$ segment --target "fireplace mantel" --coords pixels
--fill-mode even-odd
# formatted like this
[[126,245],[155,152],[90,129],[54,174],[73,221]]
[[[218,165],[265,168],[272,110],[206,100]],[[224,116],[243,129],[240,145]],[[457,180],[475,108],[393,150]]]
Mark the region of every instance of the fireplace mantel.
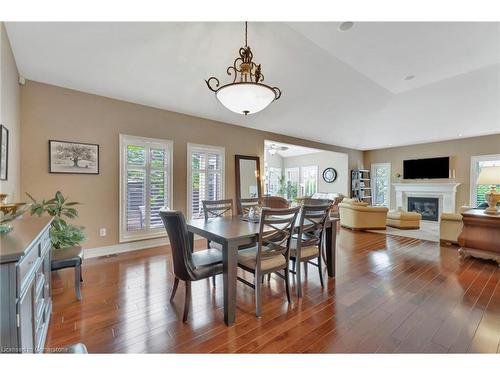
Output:
[[456,195],[457,187],[461,184],[456,182],[444,183],[430,183],[423,182],[421,183],[395,183],[391,185],[395,188],[396,202],[396,208],[401,207],[406,211],[407,205],[408,197],[435,197],[439,199],[439,210],[441,213],[446,212],[456,212]]

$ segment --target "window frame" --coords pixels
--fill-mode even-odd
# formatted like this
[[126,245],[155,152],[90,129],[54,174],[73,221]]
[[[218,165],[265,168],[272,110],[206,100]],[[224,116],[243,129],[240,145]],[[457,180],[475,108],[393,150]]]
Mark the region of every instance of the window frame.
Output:
[[[371,176],[370,181],[371,192],[370,193],[373,206],[377,206],[391,208],[391,189],[392,185],[391,164],[390,162],[383,162],[381,163],[372,163],[371,165],[370,172]],[[380,205],[375,203],[376,191],[376,184],[375,180],[376,178],[375,169],[379,167],[388,167],[388,197],[386,205]]]
[[[304,177],[304,169],[313,168],[316,170],[316,192],[319,192],[319,165],[305,165],[299,167],[299,189],[303,188],[303,191],[301,192],[302,196],[307,196],[305,190],[305,186],[302,186]],[[310,195],[314,195],[314,193]]]
[[[168,194],[166,203],[168,207],[172,207],[173,197],[173,141],[168,139],[150,138],[123,134],[119,134],[119,200],[119,243],[155,238],[166,237],[167,235],[164,227],[130,232],[126,230],[126,217],[123,216],[126,214],[126,202],[127,180],[126,176],[128,171],[127,164],[127,150],[125,146],[134,142],[146,144],[163,144],[166,148],[167,166],[163,169],[167,175],[167,184]],[[146,197],[150,187],[150,174],[151,168],[149,160],[149,153],[148,151],[145,168],[146,174]],[[149,218],[151,212],[147,211],[147,217]]]
[[221,146],[208,145],[189,143],[187,145],[187,215],[188,219],[192,219],[192,192],[193,194],[192,185],[192,171],[193,173],[191,155],[193,151],[200,151],[206,153],[219,153],[221,156],[221,193],[222,197],[219,199],[225,199],[225,147]]
[[470,198],[469,205],[471,207],[476,207],[477,203],[477,186],[476,182],[479,175],[476,168],[476,164],[482,161],[500,160],[500,154],[491,154],[487,155],[483,155],[471,156],[470,171],[470,179],[469,184],[470,188],[469,195],[469,200]]
[[[268,176],[266,176],[268,180],[266,186],[265,184],[266,194],[269,196],[276,196],[280,195],[278,193],[280,189],[279,182],[279,178],[284,176],[283,175],[283,168],[279,167],[269,167],[267,168]],[[271,186],[271,176],[278,176],[278,182],[277,180],[278,187],[278,191],[273,194],[268,190]]]

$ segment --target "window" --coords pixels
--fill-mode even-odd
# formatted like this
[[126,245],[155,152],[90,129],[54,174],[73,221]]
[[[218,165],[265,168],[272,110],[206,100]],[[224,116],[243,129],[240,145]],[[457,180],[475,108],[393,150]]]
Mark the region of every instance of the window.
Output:
[[300,187],[301,191],[300,196],[310,196],[317,192],[318,178],[318,166],[305,166],[300,168]]
[[[488,166],[500,166],[500,153],[495,155],[490,155],[472,156],[471,159],[470,192],[470,205],[473,207],[477,207],[485,202],[484,194],[490,190],[489,185],[477,185],[476,182],[482,168]],[[496,188],[500,187],[498,184]]]
[[268,167],[267,170],[267,174],[266,178],[267,182],[266,186],[267,194],[271,196],[274,196],[281,195],[281,187],[282,173],[281,175],[282,169],[280,168],[272,167]]
[[225,149],[222,147],[188,144],[188,209],[190,218],[204,218],[202,200],[215,200],[224,199],[224,161]]
[[299,175],[300,171],[298,167],[294,167],[290,168],[286,168],[285,171],[286,194],[286,198],[289,200],[294,200],[298,197],[299,185]]
[[172,141],[159,139],[154,139],[124,135],[120,135],[120,241],[133,240],[165,236],[165,230],[158,212],[162,206],[171,206],[172,198],[171,178],[172,172]]
[[[381,206],[390,207],[390,194],[391,172],[391,163],[376,163],[371,165],[371,176],[372,182],[371,186],[372,192],[372,201],[374,206]],[[364,195],[370,195],[369,193]]]

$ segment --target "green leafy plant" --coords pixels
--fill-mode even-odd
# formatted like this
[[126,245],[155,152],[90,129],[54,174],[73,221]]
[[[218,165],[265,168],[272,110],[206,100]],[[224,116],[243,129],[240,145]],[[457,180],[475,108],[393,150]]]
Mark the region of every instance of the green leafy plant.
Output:
[[79,245],[85,238],[83,227],[67,223],[64,218],[73,219],[78,217],[78,212],[73,206],[81,204],[78,202],[69,202],[60,191],[57,191],[53,199],[43,200],[39,202],[29,194],[25,193],[32,201],[30,213],[32,215],[40,216],[46,213],[55,218],[52,222],[50,231],[51,237],[52,247],[58,249]]

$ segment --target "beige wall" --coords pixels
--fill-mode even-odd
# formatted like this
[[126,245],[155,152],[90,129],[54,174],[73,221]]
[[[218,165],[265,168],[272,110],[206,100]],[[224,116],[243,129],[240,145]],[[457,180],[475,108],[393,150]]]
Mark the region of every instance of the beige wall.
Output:
[[0,123],[6,127],[9,131],[8,179],[5,181],[0,181],[0,192],[9,194],[8,201],[18,201],[21,199],[20,192],[20,97],[20,91],[18,81],[18,71],[4,25],[1,21],[0,23],[0,42],[1,46],[0,79]]
[[[450,180],[446,179],[429,180],[433,182],[446,182],[453,181],[461,184],[457,190],[457,198],[456,202],[457,206],[466,205],[470,205],[470,170],[471,156],[494,154],[500,154],[500,134],[440,142],[367,151],[364,152],[364,161],[365,167],[370,168],[372,163],[378,163],[387,162],[391,163],[392,183],[398,182],[394,175],[396,173],[403,174],[403,160],[411,159],[446,156],[450,156],[450,168],[455,171],[455,178]],[[395,192],[391,187],[391,208],[395,209]],[[411,181],[412,182],[425,182],[425,180],[401,180],[401,182]]]
[[[80,208],[80,224],[85,226],[88,239],[84,245],[88,248],[118,244],[119,186],[119,133],[174,140],[173,181],[173,207],[185,210],[187,203],[186,164],[187,142],[226,147],[226,164],[225,191],[226,197],[235,197],[234,154],[261,156],[261,170],[263,170],[264,139],[348,153],[350,169],[362,166],[363,156],[361,151],[342,148],[227,124],[70,90],[35,82],[28,81],[21,89],[22,136],[21,141],[23,147],[21,184],[23,192],[27,191],[39,198],[51,196],[58,189],[71,198],[85,203]],[[48,139],[96,143],[100,145],[100,175],[65,175],[48,173]],[[107,237],[99,237],[98,232],[100,227],[107,227]]]

